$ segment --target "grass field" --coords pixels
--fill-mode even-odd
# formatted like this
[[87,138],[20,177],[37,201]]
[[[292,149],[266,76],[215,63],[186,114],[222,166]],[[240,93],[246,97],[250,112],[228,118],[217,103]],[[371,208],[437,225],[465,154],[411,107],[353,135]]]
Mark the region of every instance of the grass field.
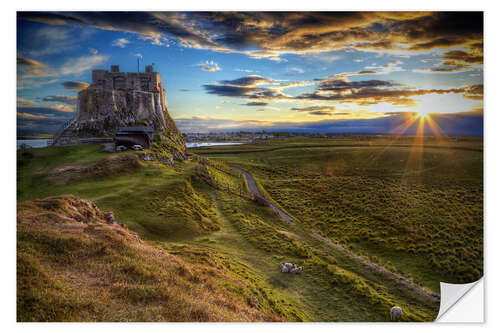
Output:
[[[268,207],[260,206],[245,198],[210,185],[198,176],[199,163],[195,160],[178,162],[172,167],[153,162],[142,162],[132,153],[104,154],[97,145],[57,148],[18,150],[18,202],[55,195],[70,194],[94,201],[101,210],[114,212],[116,219],[138,233],[150,246],[167,251],[203,271],[216,266],[224,267],[225,274],[239,283],[229,282],[227,277],[217,282],[222,289],[273,318],[292,321],[388,321],[390,307],[398,305],[404,309],[406,321],[432,321],[437,314],[439,304],[422,298],[387,276],[368,267],[312,236],[312,232],[322,235],[348,249],[438,292],[438,280],[474,279],[482,273],[482,152],[447,149],[423,149],[368,147],[310,147],[319,143],[314,139],[273,140],[265,145],[284,148],[273,151],[205,155],[227,167],[228,163],[250,171],[265,195],[295,218],[294,225],[282,219]],[[301,275],[281,274],[279,267],[281,262],[294,262],[305,268]],[[216,179],[239,186],[242,178],[210,167]],[[241,145],[215,149],[253,150],[261,145]],[[157,302],[159,295],[150,288],[152,302]],[[296,146],[298,141],[307,147],[286,149],[286,145]],[[480,145],[472,140],[466,144],[477,149]],[[150,305],[146,299],[141,304]]]
[[[439,292],[439,281],[458,283],[474,281],[482,276],[483,208],[483,153],[479,151],[448,149],[448,144],[442,144],[442,148],[407,147],[347,147],[289,148],[282,142],[279,151],[241,153],[241,147],[232,147],[240,153],[206,155],[240,167],[252,173],[272,198],[307,227],[351,249],[355,252],[411,277],[416,281],[422,283]],[[478,142],[469,142],[467,146],[481,147]],[[295,146],[296,142],[287,143]]]

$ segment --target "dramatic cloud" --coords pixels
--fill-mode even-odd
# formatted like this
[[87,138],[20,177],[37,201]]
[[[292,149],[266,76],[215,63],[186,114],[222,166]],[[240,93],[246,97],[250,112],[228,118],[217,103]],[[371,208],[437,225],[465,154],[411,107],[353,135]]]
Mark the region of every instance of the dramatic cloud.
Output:
[[101,12],[43,13],[19,12],[18,18],[57,25],[87,25],[102,29],[123,31],[135,33],[157,45],[162,45],[173,38],[179,46],[201,49],[208,49],[219,52],[245,54],[253,58],[266,58],[279,61],[281,56],[288,53],[309,54],[317,54],[339,50],[354,49],[372,51],[390,51],[412,52],[459,46],[467,47],[482,43],[483,25],[483,16],[481,12],[195,12],[183,13],[165,12],[161,13],[135,12]]
[[262,90],[258,88],[254,88],[243,86],[222,85],[216,84],[207,84],[203,86],[207,93],[225,97],[243,97],[251,95],[252,93],[256,93]]
[[120,47],[121,48],[125,48],[128,43],[129,45],[130,41],[124,38],[120,38],[118,39],[117,39],[112,42],[112,46]]
[[483,100],[484,96],[484,89],[483,85],[474,85],[463,88],[463,95],[465,98],[473,100]]
[[445,52],[442,56],[441,62],[437,64],[432,67],[415,69],[414,72],[431,73],[459,73],[473,70],[482,68],[483,60],[482,43],[480,48],[477,44],[474,44],[471,52],[467,52],[460,50],[453,50]]
[[90,85],[89,84],[85,82],[75,81],[66,81],[62,83],[62,84],[64,88],[72,90],[81,90],[86,88]]
[[232,80],[224,80],[220,82],[221,84],[228,85],[232,85],[246,87],[253,87],[274,82],[275,80],[257,75],[249,75],[247,76]]
[[[276,80],[255,75],[251,75],[231,80],[225,80],[212,84],[202,85],[207,93],[224,97],[247,98],[249,102],[245,105],[255,105],[255,103],[269,103],[270,101],[295,100],[326,101],[352,103],[363,106],[385,103],[405,107],[411,107],[416,106],[416,101],[413,97],[431,94],[461,94],[470,99],[482,99],[478,87],[466,87],[446,89],[419,89],[405,86],[390,80],[372,80],[350,81],[344,74],[334,75],[324,79],[316,79],[312,82],[297,82],[272,86],[264,85],[275,84]],[[313,93],[305,93],[295,96],[284,94],[281,90],[294,86],[304,86],[316,83],[317,87]]]

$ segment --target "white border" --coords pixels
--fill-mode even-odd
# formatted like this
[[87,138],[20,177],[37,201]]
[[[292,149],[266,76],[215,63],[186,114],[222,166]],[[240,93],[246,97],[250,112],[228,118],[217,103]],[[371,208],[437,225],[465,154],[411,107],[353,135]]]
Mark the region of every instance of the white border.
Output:
[[[498,36],[500,32],[500,18],[498,7],[493,1],[474,0],[476,1],[421,0],[417,2],[389,1],[368,1],[351,0],[342,2],[313,0],[301,1],[292,0],[284,1],[255,0],[237,3],[233,0],[192,1],[186,0],[179,2],[136,0],[103,1],[89,0],[78,2],[63,0],[51,1],[47,0],[41,1],[32,0],[12,1],[4,0],[0,13],[2,28],[2,60],[4,74],[0,83],[2,87],[2,124],[1,131],[2,143],[6,148],[2,149],[1,174],[2,194],[0,198],[2,217],[2,233],[1,252],[3,256],[1,280],[2,293],[1,308],[2,327],[6,333],[11,330],[32,331],[68,332],[68,330],[86,332],[90,329],[94,331],[117,330],[137,333],[138,330],[161,331],[170,330],[174,331],[201,330],[205,333],[209,332],[233,332],[238,329],[238,333],[272,330],[274,331],[301,332],[312,329],[325,332],[367,329],[371,332],[385,332],[392,329],[407,332],[429,330],[475,331],[481,329],[488,329],[499,326],[498,305],[497,296],[499,296],[498,279],[499,266],[494,262],[488,265],[488,259],[492,253],[499,253],[498,233],[500,222],[499,205],[495,204],[500,193],[500,169],[499,156],[500,134],[499,125],[500,109],[497,97],[500,86],[498,82],[500,55],[498,51]],[[15,117],[15,75],[16,37],[15,33],[16,21],[15,10],[62,10],[252,10],[256,11],[273,10],[319,10],[323,11],[358,10],[476,10],[485,11],[485,150],[485,243],[485,272],[488,277],[486,304],[486,325],[428,324],[357,324],[335,323],[286,324],[282,327],[275,324],[91,324],[15,324],[15,178],[15,148],[14,141],[16,136]]]

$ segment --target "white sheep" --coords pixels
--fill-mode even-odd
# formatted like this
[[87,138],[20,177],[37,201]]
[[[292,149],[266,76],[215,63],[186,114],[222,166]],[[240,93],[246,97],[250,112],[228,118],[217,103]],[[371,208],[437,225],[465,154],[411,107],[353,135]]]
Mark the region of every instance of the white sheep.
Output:
[[290,271],[290,273],[295,274],[297,274],[301,272],[302,271],[302,267],[295,267],[297,268],[292,268]]
[[286,273],[290,272],[293,267],[294,269],[294,265],[290,263],[284,263],[280,265],[282,273]]
[[403,314],[403,310],[398,306],[393,306],[390,311],[390,315],[391,321],[397,321],[401,318]]

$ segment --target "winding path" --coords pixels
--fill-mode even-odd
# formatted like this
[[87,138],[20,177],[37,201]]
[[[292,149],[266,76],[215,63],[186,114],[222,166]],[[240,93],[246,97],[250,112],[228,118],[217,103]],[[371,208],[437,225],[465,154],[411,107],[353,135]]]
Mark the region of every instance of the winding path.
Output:
[[[316,233],[313,232],[309,234],[316,239],[322,242],[326,245],[348,256],[352,259],[387,277],[396,282],[410,293],[416,295],[420,298],[432,303],[440,303],[440,295],[412,282],[403,276],[393,272],[385,267],[374,263],[367,259],[356,254],[336,243]],[[250,191],[252,195],[257,195],[263,198],[264,197],[258,188],[252,175],[246,171],[240,168],[232,166],[232,168],[242,173],[245,177]],[[270,202],[266,200],[268,206],[277,212],[281,217],[290,222],[294,219]]]
[[232,166],[232,168],[240,172],[244,175],[249,188],[249,190],[252,195],[256,195],[260,197],[265,200],[266,204],[270,207],[276,212],[284,219],[288,221],[293,223],[293,218],[287,214],[282,210],[269,201],[265,199],[265,197],[260,191],[257,186],[253,177],[246,171],[240,168]]

